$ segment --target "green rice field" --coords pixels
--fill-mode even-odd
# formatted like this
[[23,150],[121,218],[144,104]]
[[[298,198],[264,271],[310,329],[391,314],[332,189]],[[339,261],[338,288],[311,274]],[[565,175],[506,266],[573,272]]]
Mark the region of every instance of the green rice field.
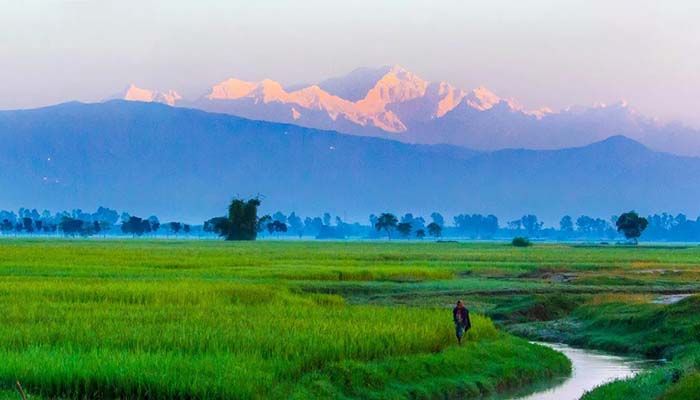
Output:
[[[622,353],[668,358],[670,363],[635,379],[663,379],[662,388],[645,398],[669,398],[698,383],[696,351],[700,328],[694,296],[672,305],[655,304],[656,297],[677,293],[695,293],[700,285],[700,247],[625,247],[550,245],[516,248],[506,244],[383,242],[262,241],[236,244],[222,241],[2,239],[0,249],[0,399],[16,399],[15,382],[19,381],[32,399],[137,398],[151,399],[308,398],[476,398],[568,375],[571,367],[563,355],[518,337],[556,340]],[[463,298],[472,311],[473,327],[464,346],[456,346],[450,308],[457,298]],[[662,338],[646,330],[651,317],[670,318],[676,316]],[[631,381],[605,386],[591,393],[621,393],[638,384]],[[649,347],[624,346],[644,335]],[[623,309],[628,319],[618,318]],[[573,324],[582,328],[566,330]]]

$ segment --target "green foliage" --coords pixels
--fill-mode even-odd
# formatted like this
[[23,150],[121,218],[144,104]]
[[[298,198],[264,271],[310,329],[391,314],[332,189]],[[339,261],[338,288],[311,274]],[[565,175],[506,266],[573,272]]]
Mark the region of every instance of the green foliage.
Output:
[[441,236],[442,232],[442,226],[435,222],[431,222],[431,223],[427,225],[428,232],[431,236],[436,237],[437,237]]
[[616,226],[618,231],[623,233],[627,239],[631,239],[635,241],[639,238],[648,225],[647,219],[638,215],[635,211],[630,211],[619,216],[616,222]]
[[402,222],[397,225],[396,230],[405,238],[409,236],[412,229],[412,227],[411,223],[406,222]]
[[669,386],[673,384],[672,374],[666,369],[659,369],[648,372],[642,373],[632,379],[615,381],[599,387],[583,396],[581,400],[626,400],[630,399],[641,400],[654,400],[659,398]]
[[694,372],[684,376],[679,382],[668,390],[661,398],[661,400],[695,400],[700,399],[700,372]]
[[378,231],[384,230],[386,233],[389,239],[391,239],[391,231],[397,228],[398,220],[396,216],[390,213],[382,213],[377,219],[375,223],[375,229]]
[[512,240],[511,244],[516,247],[528,247],[532,244],[531,243],[528,238],[522,237],[516,237]]
[[257,209],[261,203],[256,197],[255,199],[246,200],[238,199],[233,199],[229,205],[227,230],[226,232],[226,240],[234,240],[238,241],[245,240],[256,240],[258,230]]

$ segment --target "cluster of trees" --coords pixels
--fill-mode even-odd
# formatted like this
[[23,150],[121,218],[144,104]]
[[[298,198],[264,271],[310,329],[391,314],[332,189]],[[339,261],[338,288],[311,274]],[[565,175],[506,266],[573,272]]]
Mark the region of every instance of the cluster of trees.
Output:
[[405,215],[399,220],[394,214],[388,213],[383,213],[378,216],[370,215],[370,221],[375,230],[379,232],[384,231],[388,238],[392,239],[392,232],[395,231],[403,238],[407,239],[413,236],[418,239],[423,239],[428,234],[436,238],[442,235],[444,219],[438,212],[431,215],[432,221],[426,225],[423,217],[415,217],[410,213]]
[[[494,215],[470,214],[461,214],[454,217],[452,226],[446,226],[444,217],[438,211],[431,214],[428,222],[425,218],[408,213],[400,217],[388,212],[369,216],[369,226],[356,223],[347,223],[339,217],[333,218],[330,213],[325,213],[321,216],[303,218],[294,212],[287,215],[280,211],[257,217],[257,210],[260,205],[259,199],[247,200],[235,199],[232,203],[227,217],[212,218],[204,223],[204,231],[212,232],[231,240],[249,240],[261,235],[314,236],[321,239],[334,238],[339,239],[348,237],[422,239],[428,236],[438,238],[444,235],[454,237],[469,237],[474,239],[511,238],[519,235],[552,239],[595,238],[619,238],[621,233],[630,239],[636,240],[644,229],[641,223],[625,224],[623,217],[633,215],[641,221],[647,221],[632,212],[610,218],[611,222],[598,218],[593,218],[583,215],[574,220],[570,215],[561,218],[559,230],[552,228],[544,228],[544,224],[537,216],[530,214],[509,222],[504,228],[500,226],[498,218]],[[234,233],[231,227],[245,225],[247,234],[241,236]],[[250,213],[243,212],[249,206]]]
[[647,217],[648,222],[648,226],[644,233],[645,238],[653,240],[688,241],[700,241],[700,216],[696,219],[691,219],[682,214],[673,215],[666,213],[654,214]]
[[293,212],[286,214],[280,211],[258,217],[259,199],[234,199],[229,206],[228,215],[210,219],[201,226],[193,226],[180,222],[161,223],[157,216],[143,218],[103,207],[90,214],[79,209],[54,213],[23,208],[16,212],[0,210],[0,234],[88,236],[97,235],[126,235],[137,237],[148,235],[188,235],[193,232],[219,235],[229,240],[255,240],[258,235],[312,237],[323,239],[342,239],[346,237],[420,239],[427,237],[466,237],[474,239],[510,238],[520,236],[553,240],[602,239],[616,239],[622,236],[635,241],[644,232],[646,239],[657,240],[700,241],[700,218],[692,220],[683,215],[655,214],[645,218],[631,212],[605,219],[591,217],[584,215],[574,218],[568,215],[561,218],[558,228],[548,227],[535,215],[529,214],[508,222],[503,227],[495,215],[461,214],[454,216],[450,226],[439,212],[434,212],[427,218],[409,213],[399,216],[388,212],[369,215],[369,224],[351,223],[329,213],[314,217],[303,217]]
[[216,217],[209,220],[204,223],[204,231],[208,232],[212,232],[228,240],[255,240],[259,231],[260,220],[257,216],[257,211],[260,204],[260,200],[256,198],[247,200],[239,199],[233,199],[230,204],[228,210],[228,215],[225,217]]
[[154,235],[159,232],[166,235],[172,234],[177,235],[181,232],[188,235],[192,229],[191,225],[179,222],[172,222],[161,224],[157,216],[151,216],[145,219],[124,213],[120,214],[115,210],[100,206],[95,212],[91,213],[78,209],[53,213],[47,210],[40,213],[37,209],[20,208],[17,213],[10,211],[0,210],[0,230],[2,234],[46,235],[83,236],[124,234],[133,236]]

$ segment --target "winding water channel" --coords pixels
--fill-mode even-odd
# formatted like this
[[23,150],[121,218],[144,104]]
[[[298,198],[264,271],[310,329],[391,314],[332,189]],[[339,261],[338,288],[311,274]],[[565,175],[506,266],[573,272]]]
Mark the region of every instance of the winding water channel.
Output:
[[650,362],[615,356],[591,350],[574,348],[562,344],[538,343],[563,353],[572,361],[572,375],[546,387],[535,388],[533,392],[518,395],[510,398],[521,400],[577,400],[586,392],[600,385],[615,380],[631,377],[650,365]]

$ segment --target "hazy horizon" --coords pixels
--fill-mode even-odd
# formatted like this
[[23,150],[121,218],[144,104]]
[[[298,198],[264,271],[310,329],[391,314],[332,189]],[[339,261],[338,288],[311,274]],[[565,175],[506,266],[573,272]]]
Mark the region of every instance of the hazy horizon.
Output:
[[427,1],[342,2],[273,0],[251,3],[214,1],[196,3],[160,0],[113,2],[55,0],[51,1],[5,2],[0,20],[8,33],[0,41],[4,64],[0,79],[5,95],[0,97],[0,109],[31,108],[72,100],[97,101],[120,91],[130,83],[161,90],[176,89],[186,97],[196,97],[213,84],[230,77],[252,80],[271,78],[286,84],[311,83],[348,73],[355,68],[399,64],[430,81],[444,80],[466,89],[484,85],[504,97],[514,97],[529,108],[550,107],[554,110],[573,105],[586,105],[624,100],[645,115],[700,126],[695,97],[700,90],[700,57],[691,51],[700,45],[700,26],[694,23],[700,16],[700,5],[689,1],[668,3],[621,1],[610,4],[600,1],[573,1],[491,2],[445,1],[438,4]]

